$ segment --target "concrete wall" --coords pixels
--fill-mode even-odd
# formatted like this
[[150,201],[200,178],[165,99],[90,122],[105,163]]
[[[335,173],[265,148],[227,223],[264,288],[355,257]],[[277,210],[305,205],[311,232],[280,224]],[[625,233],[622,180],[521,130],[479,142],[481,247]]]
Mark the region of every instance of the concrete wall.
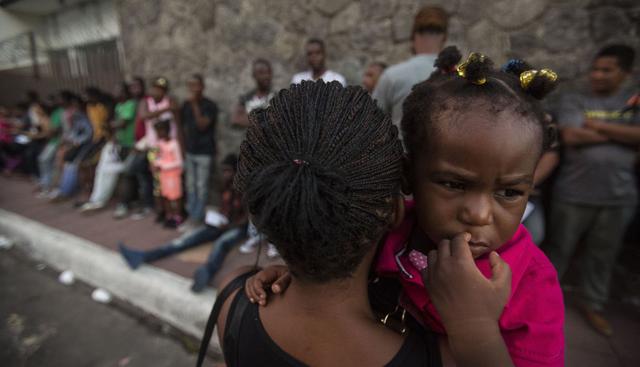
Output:
[[106,40],[118,39],[120,32],[118,18],[113,0],[95,0],[69,6],[51,14],[39,16],[7,11],[0,8],[0,70],[6,70],[28,66],[32,64],[29,48],[28,32],[33,32],[35,37],[39,63],[47,62],[47,51],[65,49]]
[[14,37],[18,35],[30,31],[39,18],[22,14],[17,14],[7,11],[0,7],[0,42]]
[[[293,73],[304,68],[303,45],[311,35],[326,39],[330,67],[344,74],[350,83],[357,84],[364,66],[371,61],[378,60],[393,64],[410,56],[409,36],[414,14],[422,4],[440,4],[451,14],[449,44],[456,44],[464,50],[481,51],[500,63],[513,56],[522,57],[537,65],[555,68],[565,82],[575,83],[587,69],[592,55],[602,45],[616,41],[636,46],[640,45],[640,2],[632,0],[450,0],[436,1],[396,0],[317,0],[313,1],[291,0],[157,0],[117,0],[128,73],[148,77],[163,75],[168,77],[174,87],[173,93],[179,97],[185,97],[184,83],[191,73],[200,72],[206,76],[207,92],[227,113],[239,95],[252,87],[250,72],[251,60],[257,57],[267,57],[274,65],[275,86],[279,88],[287,86]],[[243,132],[229,128],[227,114],[223,114],[219,129],[222,152],[236,149]]]

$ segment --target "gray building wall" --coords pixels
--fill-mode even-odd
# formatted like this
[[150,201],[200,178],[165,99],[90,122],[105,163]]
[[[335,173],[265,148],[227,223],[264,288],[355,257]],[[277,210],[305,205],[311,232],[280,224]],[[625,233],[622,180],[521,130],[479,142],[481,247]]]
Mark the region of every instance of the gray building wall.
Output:
[[369,61],[382,61],[393,64],[410,56],[410,32],[414,15],[420,6],[428,4],[440,5],[451,14],[448,44],[458,45],[465,53],[470,50],[483,52],[499,63],[513,57],[523,57],[535,65],[554,68],[563,80],[563,87],[579,85],[593,54],[599,47],[612,42],[622,42],[640,49],[640,2],[632,0],[448,0],[438,1],[380,0],[320,0],[310,1],[288,0],[117,0],[117,6],[128,74],[149,77],[164,74],[174,86],[172,93],[181,99],[186,96],[185,83],[191,73],[200,72],[206,77],[207,87],[206,94],[217,102],[223,111],[218,127],[221,153],[237,149],[243,132],[230,127],[227,115],[239,96],[253,86],[250,72],[252,59],[259,57],[268,58],[274,65],[274,85],[279,89],[287,86],[293,74],[305,68],[303,48],[308,37],[320,37],[326,40],[329,67],[345,75],[350,84],[359,84],[362,70]]

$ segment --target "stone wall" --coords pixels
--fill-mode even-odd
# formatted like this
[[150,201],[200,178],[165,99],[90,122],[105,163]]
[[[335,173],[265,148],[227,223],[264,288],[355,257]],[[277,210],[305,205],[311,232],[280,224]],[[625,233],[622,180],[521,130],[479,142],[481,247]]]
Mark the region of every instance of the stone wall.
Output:
[[277,88],[287,87],[293,73],[305,68],[303,48],[308,37],[320,37],[326,40],[329,67],[345,75],[349,83],[358,84],[365,64],[375,60],[392,64],[410,56],[410,32],[414,14],[419,7],[426,4],[439,4],[452,15],[448,43],[458,45],[465,53],[470,50],[481,51],[500,63],[511,57],[523,57],[534,64],[553,68],[560,74],[565,86],[578,84],[588,67],[591,56],[601,46],[611,42],[621,42],[638,47],[640,43],[640,2],[633,0],[448,0],[437,1],[395,0],[316,0],[312,1],[284,0],[118,0],[117,5],[128,74],[150,77],[160,74],[168,77],[174,87],[172,93],[179,97],[185,97],[185,80],[194,72],[205,74],[207,86],[206,94],[215,100],[223,110],[218,128],[222,153],[237,149],[243,131],[230,128],[228,113],[240,94],[252,87],[251,62],[256,56],[270,59],[274,68],[274,83]]

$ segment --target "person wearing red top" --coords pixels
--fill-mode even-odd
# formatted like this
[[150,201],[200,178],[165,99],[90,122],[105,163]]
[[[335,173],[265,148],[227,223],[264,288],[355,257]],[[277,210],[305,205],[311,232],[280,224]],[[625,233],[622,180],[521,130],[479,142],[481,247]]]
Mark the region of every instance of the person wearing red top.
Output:
[[[559,286],[555,269],[541,250],[533,243],[530,235],[523,225],[519,225],[513,237],[497,249],[497,253],[512,268],[511,294],[499,321],[501,332],[513,360],[516,366],[561,366],[564,362],[564,337],[562,332],[564,320],[563,297]],[[401,284],[403,291],[403,306],[418,319],[423,321],[427,328],[441,334],[446,334],[442,321],[427,292],[421,274],[422,267],[417,262],[414,247],[419,247],[409,243],[420,237],[413,234],[416,227],[416,209],[413,202],[406,201],[406,218],[399,227],[389,233],[384,244],[379,251],[375,271],[379,276],[396,278]],[[488,255],[476,258],[476,265],[486,277],[491,278],[491,267]]]

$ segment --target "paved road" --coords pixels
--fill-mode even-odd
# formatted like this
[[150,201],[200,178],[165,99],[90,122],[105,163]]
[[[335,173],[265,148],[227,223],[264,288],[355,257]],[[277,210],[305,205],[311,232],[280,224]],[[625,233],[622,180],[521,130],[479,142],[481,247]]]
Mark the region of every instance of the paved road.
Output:
[[8,367],[21,366],[55,367],[60,366],[88,367],[187,366],[195,366],[195,356],[186,350],[185,345],[194,346],[194,342],[182,337],[183,343],[179,342],[180,337],[170,337],[161,331],[162,326],[142,320],[133,313],[121,307],[96,303],[90,297],[91,287],[77,283],[69,288],[57,282],[55,274],[47,269],[38,270],[38,264],[27,259],[16,250],[0,250],[0,365]]

